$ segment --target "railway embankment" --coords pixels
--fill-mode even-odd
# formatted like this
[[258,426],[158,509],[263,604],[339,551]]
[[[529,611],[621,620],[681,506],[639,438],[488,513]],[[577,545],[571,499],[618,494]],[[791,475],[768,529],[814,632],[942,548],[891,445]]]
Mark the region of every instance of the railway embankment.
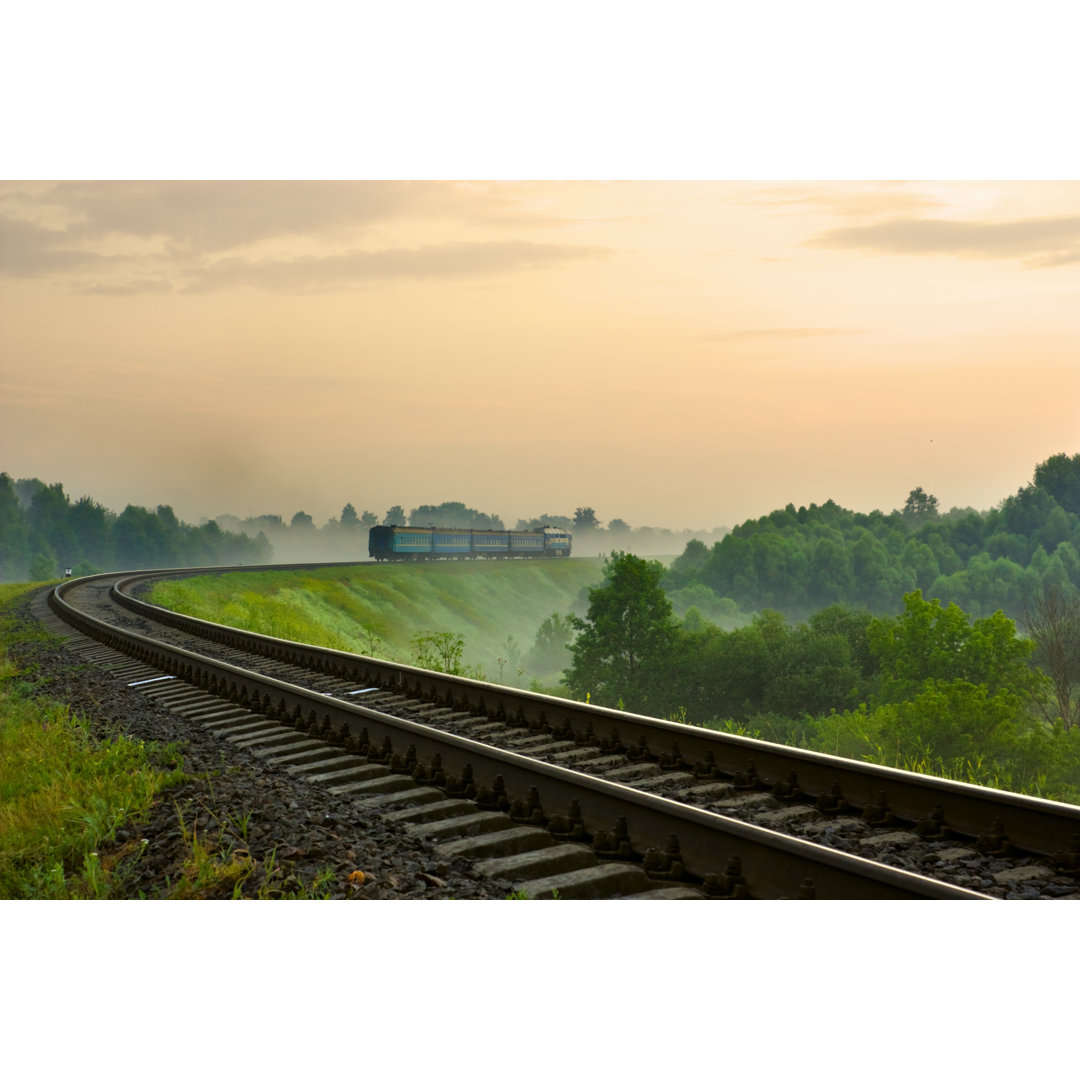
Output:
[[413,564],[362,564],[331,568],[258,572],[188,578],[155,584],[148,599],[170,609],[251,631],[406,663],[414,662],[414,635],[427,632],[459,633],[463,640],[462,665],[510,685],[527,686],[534,671],[519,672],[542,622],[553,613],[587,609],[587,589],[602,582],[603,564],[599,558],[573,558],[563,560],[452,562]]

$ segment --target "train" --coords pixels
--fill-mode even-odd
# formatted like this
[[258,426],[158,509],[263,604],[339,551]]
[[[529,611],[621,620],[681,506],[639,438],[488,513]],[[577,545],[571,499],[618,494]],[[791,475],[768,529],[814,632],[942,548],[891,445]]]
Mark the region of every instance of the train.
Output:
[[571,555],[572,534],[564,529],[546,526],[534,531],[454,529],[450,528],[380,525],[369,530],[369,555],[377,561],[390,560],[422,560],[464,558],[565,558]]

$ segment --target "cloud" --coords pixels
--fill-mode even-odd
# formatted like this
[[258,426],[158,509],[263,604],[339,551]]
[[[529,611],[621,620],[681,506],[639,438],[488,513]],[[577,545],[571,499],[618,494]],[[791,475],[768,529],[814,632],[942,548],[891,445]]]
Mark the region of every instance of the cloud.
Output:
[[783,187],[758,191],[752,195],[736,200],[741,204],[774,207],[816,207],[839,216],[870,217],[934,209],[944,205],[942,201],[924,192],[909,190],[899,183],[877,186],[866,190],[850,191],[838,191],[831,185],[805,187]]
[[150,292],[164,293],[173,291],[173,286],[171,282],[158,279],[144,279],[142,280],[129,280],[125,282],[112,285],[99,284],[86,286],[78,290],[81,294],[88,295],[123,296],[135,295]]
[[244,285],[271,290],[312,291],[343,288],[366,281],[467,277],[540,268],[568,261],[606,257],[614,252],[606,248],[508,241],[504,242],[456,242],[410,249],[391,249],[379,251],[356,251],[330,256],[258,261],[237,257],[228,257],[197,273],[184,291],[201,292]]
[[832,328],[775,328],[771,329],[761,329],[745,330],[719,334],[703,335],[696,340],[706,342],[732,342],[843,336],[861,334],[867,331]]
[[98,268],[105,265],[110,261],[107,257],[70,246],[66,233],[60,230],[50,229],[29,221],[0,216],[0,275],[30,277]]
[[11,188],[0,196],[0,204],[22,217],[64,221],[69,242],[96,246],[106,238],[162,239],[173,253],[192,255],[220,253],[278,238],[299,236],[347,240],[380,222],[406,217],[445,218],[503,226],[564,225],[569,221],[524,208],[530,193],[527,187],[426,181],[230,182],[71,182],[31,192]]
[[[0,187],[0,274],[18,277],[77,275],[71,286],[79,293],[120,296],[174,290],[200,292],[242,284],[267,289],[328,289],[366,280],[474,275],[535,267],[609,254],[609,250],[568,244],[472,241],[413,248],[370,250],[386,222],[448,222],[464,228],[511,229],[564,228],[576,222],[535,207],[535,191],[526,184],[413,181],[305,182],[122,182],[74,182]],[[289,249],[305,253],[287,257]]]
[[879,254],[940,255],[982,259],[1027,258],[1027,265],[1033,267],[1061,265],[1077,261],[1080,244],[1080,216],[1031,219],[997,223],[955,221],[925,218],[901,218],[870,225],[831,229],[804,242],[807,246],[844,250],[860,250]]

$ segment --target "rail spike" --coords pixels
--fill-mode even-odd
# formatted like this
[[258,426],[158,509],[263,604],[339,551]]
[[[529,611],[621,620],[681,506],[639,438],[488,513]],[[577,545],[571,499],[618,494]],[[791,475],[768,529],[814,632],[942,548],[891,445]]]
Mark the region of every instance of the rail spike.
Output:
[[704,890],[707,896],[712,899],[750,899],[750,894],[742,872],[741,859],[737,856],[733,856],[728,861],[722,874],[710,874],[705,876],[703,884]]
[[990,832],[980,835],[976,842],[976,849],[979,853],[999,858],[1009,858],[1014,852],[1014,847],[1005,832],[1002,820],[999,816],[994,821]]
[[592,848],[598,858],[604,859],[626,861],[633,860],[635,856],[630,842],[627,821],[625,817],[619,816],[612,831],[598,830],[594,838]]
[[517,800],[512,803],[510,810],[511,819],[520,824],[534,825],[542,828],[549,822],[543,812],[539,795],[538,789],[534,786],[529,788],[528,797],[524,800]]
[[945,824],[944,813],[940,804],[935,804],[928,815],[918,820],[915,827],[916,833],[925,840],[943,840],[948,839],[953,835]]
[[788,774],[787,779],[783,781],[777,781],[773,787],[771,793],[775,798],[782,800],[792,800],[798,798],[802,793],[798,781],[796,772],[792,770]]
[[465,799],[475,799],[477,791],[473,775],[473,769],[471,764],[465,763],[462,768],[461,777],[447,776],[445,787],[447,795],[451,797]]
[[886,791],[880,791],[874,804],[866,806],[863,812],[863,820],[872,826],[885,826],[894,824],[897,820],[888,805]]
[[506,791],[504,777],[500,774],[495,776],[491,788],[481,788],[477,795],[476,802],[480,809],[504,812],[509,809],[510,804]]
[[836,815],[853,811],[855,808],[844,799],[839,781],[835,781],[829,792],[821,794],[815,804],[816,809],[827,815]]
[[572,800],[567,814],[553,816],[549,823],[548,830],[553,839],[564,841],[571,841],[591,844],[593,837],[585,831],[585,824],[578,800]]
[[643,860],[643,868],[650,877],[656,880],[671,881],[678,881],[683,879],[685,875],[685,868],[681,858],[678,836],[672,833],[668,838],[664,850],[653,848],[648,849]]

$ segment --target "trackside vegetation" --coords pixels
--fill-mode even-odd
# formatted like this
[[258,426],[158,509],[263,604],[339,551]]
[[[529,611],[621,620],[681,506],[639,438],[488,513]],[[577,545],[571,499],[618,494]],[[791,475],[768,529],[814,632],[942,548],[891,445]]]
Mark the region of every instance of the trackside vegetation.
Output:
[[168,748],[151,747],[119,736],[99,740],[92,735],[90,718],[71,713],[66,706],[37,697],[9,655],[9,646],[27,639],[27,631],[15,631],[10,615],[11,607],[31,586],[0,586],[0,899],[103,898],[114,895],[138,849],[112,855],[107,862],[99,856],[99,847],[115,838],[117,827],[148,812],[154,798],[182,776],[176,754]]
[[608,559],[604,582],[590,591],[588,612],[573,622],[577,631],[565,680],[575,698],[823,752],[1069,802],[1080,803],[1080,727],[1057,713],[1054,683],[1036,663],[1037,641],[1018,636],[1014,622],[1001,612],[973,621],[956,605],[925,599],[918,589],[904,596],[901,615],[880,617],[837,604],[816,613],[804,624],[790,625],[778,612],[764,611],[747,626],[729,631],[691,619],[677,620],[660,584],[663,567],[619,552]]
[[44,632],[19,623],[12,610],[34,585],[0,585],[0,899],[122,899],[147,896],[133,888],[132,879],[149,842],[138,834],[159,802],[175,817],[179,838],[170,848],[170,873],[149,898],[182,899],[295,896],[315,899],[330,893],[323,878],[306,885],[275,874],[274,857],[257,863],[244,848],[246,822],[222,814],[218,829],[196,829],[175,804],[167,805],[178,786],[192,779],[185,773],[179,748],[106,733],[100,718],[80,714],[41,695],[29,670],[21,669],[11,656],[20,644],[49,640]]

